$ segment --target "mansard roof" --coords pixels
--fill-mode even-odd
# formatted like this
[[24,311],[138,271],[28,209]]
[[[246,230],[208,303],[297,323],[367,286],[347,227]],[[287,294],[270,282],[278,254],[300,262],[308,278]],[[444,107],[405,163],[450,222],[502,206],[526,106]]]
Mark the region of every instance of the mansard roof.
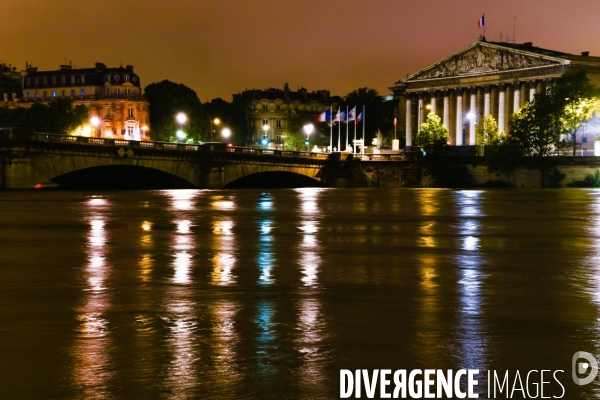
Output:
[[488,42],[482,39],[437,62],[406,77],[397,82],[397,84],[407,84],[443,78],[465,77],[492,73],[497,74],[519,70],[548,67],[568,66],[573,61],[587,60],[600,63],[600,57],[576,56],[566,53],[535,47],[530,43],[521,44],[498,42]]

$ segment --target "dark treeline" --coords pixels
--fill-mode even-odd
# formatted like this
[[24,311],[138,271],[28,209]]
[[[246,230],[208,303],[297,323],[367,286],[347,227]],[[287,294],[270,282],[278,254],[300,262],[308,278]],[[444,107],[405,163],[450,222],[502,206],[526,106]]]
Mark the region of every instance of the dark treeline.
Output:
[[33,103],[30,108],[18,107],[13,109],[6,107],[0,107],[0,126],[5,127],[20,127],[32,130],[38,132],[58,134],[69,134],[74,130],[88,122],[88,108],[84,105],[78,105],[73,107],[71,100],[60,98],[47,103],[37,102]]

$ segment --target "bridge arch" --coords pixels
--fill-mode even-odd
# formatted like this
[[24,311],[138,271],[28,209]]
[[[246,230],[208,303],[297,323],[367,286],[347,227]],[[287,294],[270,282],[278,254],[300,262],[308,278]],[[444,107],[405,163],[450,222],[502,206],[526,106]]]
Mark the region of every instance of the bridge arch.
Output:
[[262,171],[243,176],[224,185],[225,188],[286,188],[309,187],[321,187],[322,183],[318,180],[300,173],[287,171]]

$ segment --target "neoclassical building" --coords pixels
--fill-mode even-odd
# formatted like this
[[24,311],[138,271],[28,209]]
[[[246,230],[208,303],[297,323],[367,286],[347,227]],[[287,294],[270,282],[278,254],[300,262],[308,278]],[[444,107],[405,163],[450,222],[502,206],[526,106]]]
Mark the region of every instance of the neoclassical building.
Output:
[[74,68],[70,65],[61,65],[58,70],[40,71],[35,67],[28,65],[23,73],[22,88],[22,96],[13,106],[28,107],[36,101],[47,102],[57,98],[67,98],[72,99],[74,105],[83,104],[89,108],[90,118],[90,124],[83,133],[93,136],[113,138],[121,138],[137,140],[150,140],[149,103],[142,95],[140,79],[130,64],[125,67],[109,68],[103,63],[97,62],[94,68]]
[[335,107],[341,102],[341,98],[334,96],[330,96],[330,92],[326,90],[321,90],[309,92],[304,88],[300,88],[296,91],[290,91],[289,86],[286,82],[283,90],[274,88],[263,90],[247,90],[241,93],[233,95],[233,103],[242,108],[246,118],[248,136],[247,134],[246,144],[259,144],[262,138],[266,138],[270,143],[283,144],[282,134],[288,130],[288,125],[293,118],[299,117],[309,120],[314,120],[321,113],[331,107]]
[[[419,127],[429,112],[437,114],[450,132],[450,144],[458,146],[475,145],[475,128],[478,120],[490,114],[498,121],[500,131],[508,132],[508,123],[512,114],[527,102],[532,100],[534,95],[551,86],[553,80],[571,68],[584,70],[595,85],[600,84],[600,57],[593,57],[586,52],[576,55],[535,47],[529,42],[521,44],[498,42],[489,42],[482,39],[439,61],[398,81],[391,89],[394,95],[399,132],[405,133],[406,146],[412,146]],[[593,155],[595,137],[600,134],[600,121],[595,117],[579,130],[577,139],[583,154]]]

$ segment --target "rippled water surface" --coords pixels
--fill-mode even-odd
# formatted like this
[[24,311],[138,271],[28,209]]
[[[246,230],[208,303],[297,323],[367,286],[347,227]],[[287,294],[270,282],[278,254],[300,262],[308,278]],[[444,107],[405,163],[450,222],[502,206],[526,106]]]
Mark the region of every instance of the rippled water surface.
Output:
[[[598,398],[598,379],[586,387],[575,386],[571,378],[571,356],[582,349],[600,358],[600,190],[477,191],[309,188],[292,190],[192,190],[115,192],[0,192],[0,398],[13,399],[239,399],[338,399],[340,369],[488,369],[501,371],[564,370],[558,376],[570,399]],[[561,393],[550,384],[549,395]],[[481,389],[488,380],[481,374]]]

